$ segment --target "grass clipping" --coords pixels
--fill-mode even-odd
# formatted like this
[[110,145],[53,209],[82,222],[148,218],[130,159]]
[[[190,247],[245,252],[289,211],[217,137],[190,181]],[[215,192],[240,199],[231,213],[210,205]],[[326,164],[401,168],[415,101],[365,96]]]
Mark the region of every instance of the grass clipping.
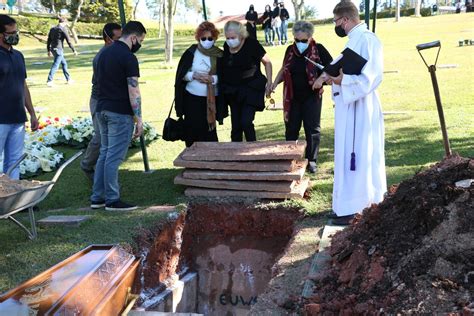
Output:
[[330,252],[331,258],[327,270],[315,277],[316,285],[312,296],[304,307],[307,314],[324,313],[346,314],[411,313],[457,312],[472,313],[474,306],[472,294],[474,290],[474,186],[464,188],[455,186],[456,181],[474,178],[474,159],[467,159],[456,156],[452,156],[396,186],[391,187],[388,195],[384,201],[367,209],[346,229],[333,237]]

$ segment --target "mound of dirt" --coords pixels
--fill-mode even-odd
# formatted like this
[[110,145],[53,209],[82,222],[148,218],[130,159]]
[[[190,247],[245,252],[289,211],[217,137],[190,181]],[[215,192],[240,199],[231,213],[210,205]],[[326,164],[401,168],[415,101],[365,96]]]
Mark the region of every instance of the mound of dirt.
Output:
[[458,187],[454,184],[460,180],[474,179],[474,160],[452,156],[396,186],[391,187],[387,196],[383,202],[366,209],[350,226],[333,237],[330,250],[331,260],[326,271],[315,278],[314,294],[306,303],[304,307],[307,315],[316,313],[354,315],[360,314],[405,313],[455,313],[471,315],[474,309],[474,186]]

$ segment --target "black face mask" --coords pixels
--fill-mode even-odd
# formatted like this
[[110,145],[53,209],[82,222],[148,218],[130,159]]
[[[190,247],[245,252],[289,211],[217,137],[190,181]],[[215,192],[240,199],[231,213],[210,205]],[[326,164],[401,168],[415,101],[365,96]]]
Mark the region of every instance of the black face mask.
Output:
[[137,39],[136,43],[132,43],[131,50],[132,53],[136,53],[141,47],[141,45],[138,41]]
[[339,25],[335,26],[335,32],[339,37],[343,37],[347,36],[346,32],[345,31],[342,26],[343,25]]
[[11,35],[5,35],[4,33],[4,37],[3,41],[8,45],[14,46],[18,44],[19,42],[19,33]]

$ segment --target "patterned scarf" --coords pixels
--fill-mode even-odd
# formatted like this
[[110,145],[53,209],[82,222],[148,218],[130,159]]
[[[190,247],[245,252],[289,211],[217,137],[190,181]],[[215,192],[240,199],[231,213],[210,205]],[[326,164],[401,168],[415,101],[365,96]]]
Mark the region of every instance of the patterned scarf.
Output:
[[[320,59],[318,51],[316,46],[316,42],[311,38],[309,42],[309,46],[304,54],[300,54],[297,48],[296,43],[292,44],[291,48],[288,53],[285,57],[283,64],[284,69],[283,74],[284,85],[283,92],[283,105],[285,114],[289,113],[293,96],[293,86],[291,74],[291,68],[295,55],[299,57],[303,55],[307,57],[311,60],[320,63]],[[312,86],[316,78],[315,73],[316,75],[316,66],[306,60],[306,71],[309,85]]]
[[[213,131],[216,127],[216,107],[215,90],[215,86],[211,83],[207,83],[207,120],[209,127],[209,131]],[[217,58],[223,57],[223,51],[219,48],[215,46],[209,49],[204,49],[199,42],[197,49],[204,55],[210,57],[211,65],[211,69],[208,75],[215,75],[217,72]]]

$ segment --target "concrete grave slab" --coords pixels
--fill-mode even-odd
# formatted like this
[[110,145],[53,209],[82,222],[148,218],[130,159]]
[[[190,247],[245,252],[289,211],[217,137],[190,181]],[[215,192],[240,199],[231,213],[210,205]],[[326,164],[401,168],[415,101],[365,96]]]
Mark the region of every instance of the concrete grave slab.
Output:
[[89,215],[82,215],[78,216],[74,215],[57,215],[53,216],[49,216],[40,220],[36,222],[41,226],[79,226],[84,222],[88,220],[93,216]]

